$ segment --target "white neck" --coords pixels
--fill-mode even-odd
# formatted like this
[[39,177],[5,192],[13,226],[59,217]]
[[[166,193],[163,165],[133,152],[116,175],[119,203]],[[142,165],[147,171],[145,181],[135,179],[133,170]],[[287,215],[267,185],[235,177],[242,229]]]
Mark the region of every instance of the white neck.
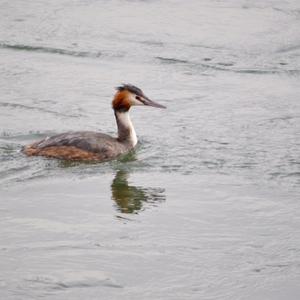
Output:
[[128,111],[124,112],[115,111],[115,113],[118,129],[118,139],[123,142],[129,142],[133,148],[137,143],[137,138],[136,133],[130,118],[129,113]]

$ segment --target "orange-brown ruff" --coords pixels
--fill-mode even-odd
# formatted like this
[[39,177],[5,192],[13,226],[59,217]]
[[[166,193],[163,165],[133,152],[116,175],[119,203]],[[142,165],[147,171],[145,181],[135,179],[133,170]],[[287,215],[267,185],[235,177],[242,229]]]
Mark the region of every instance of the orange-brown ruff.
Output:
[[115,138],[108,135],[97,132],[85,131],[73,132],[69,132],[49,137],[24,147],[23,152],[29,156],[42,156],[61,159],[71,160],[94,161],[104,161],[113,159],[122,154],[126,153],[134,148],[137,142],[135,131],[130,119],[129,112],[131,106],[139,105],[142,106],[151,106],[161,108],[165,107],[151,100],[137,87],[129,84],[125,84],[117,88],[117,92],[114,97],[112,104],[118,128],[118,137]]

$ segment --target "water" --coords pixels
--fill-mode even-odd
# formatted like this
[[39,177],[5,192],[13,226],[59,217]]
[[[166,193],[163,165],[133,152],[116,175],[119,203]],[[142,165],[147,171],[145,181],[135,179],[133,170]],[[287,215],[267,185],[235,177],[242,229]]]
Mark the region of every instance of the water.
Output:
[[[0,299],[13,299],[125,299],[299,299],[300,253],[299,231],[300,151],[300,84],[300,1],[106,1],[15,1],[0,1],[0,182],[1,190]],[[135,84],[143,89],[147,95],[169,108],[165,110],[137,107],[130,112],[140,140],[137,151],[115,161],[101,164],[84,164],[26,157],[20,151],[22,146],[45,136],[71,130],[95,130],[115,134],[115,123],[110,104],[114,87],[123,82]]]

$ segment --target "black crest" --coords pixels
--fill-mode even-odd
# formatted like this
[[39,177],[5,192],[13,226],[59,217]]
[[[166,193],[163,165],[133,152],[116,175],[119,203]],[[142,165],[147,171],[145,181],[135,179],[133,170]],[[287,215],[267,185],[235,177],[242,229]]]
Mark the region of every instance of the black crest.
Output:
[[143,91],[139,88],[133,85],[129,84],[123,84],[123,85],[116,88],[118,91],[122,91],[126,90],[139,96],[144,96]]

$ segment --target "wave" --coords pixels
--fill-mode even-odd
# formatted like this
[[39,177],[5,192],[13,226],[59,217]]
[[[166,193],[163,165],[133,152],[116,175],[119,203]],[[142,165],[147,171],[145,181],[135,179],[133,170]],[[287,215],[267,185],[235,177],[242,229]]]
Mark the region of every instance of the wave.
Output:
[[80,51],[70,50],[66,49],[49,47],[39,46],[34,46],[22,44],[13,44],[2,42],[0,42],[0,48],[5,49],[9,49],[17,51],[25,51],[32,52],[49,53],[53,54],[66,55],[76,57],[91,57],[96,58],[101,56],[102,54],[100,51],[96,52]]
[[[230,72],[234,73],[257,74],[281,74],[296,75],[300,75],[300,69],[280,69],[276,68],[272,69],[247,68],[234,68],[234,63],[230,62],[230,63],[223,62],[214,64],[195,62],[190,61],[182,59],[167,57],[156,56],[155,59],[160,61],[161,63],[170,64],[183,64],[193,68],[209,69],[219,71]],[[211,61],[209,60],[204,58],[204,61]]]
[[46,113],[52,114],[56,116],[64,117],[69,118],[75,118],[82,117],[82,115],[76,114],[73,115],[61,113],[56,111],[49,110],[44,108],[30,106],[16,103],[0,102],[0,107],[7,107],[21,109],[30,110],[34,110]]
[[275,52],[277,53],[283,53],[295,51],[300,50],[300,44],[296,44],[298,45],[292,45],[280,48]]
[[177,63],[186,64],[190,62],[186,60],[184,60],[173,58],[169,58],[158,56],[154,57],[159,60],[163,63],[172,64],[179,64]]

